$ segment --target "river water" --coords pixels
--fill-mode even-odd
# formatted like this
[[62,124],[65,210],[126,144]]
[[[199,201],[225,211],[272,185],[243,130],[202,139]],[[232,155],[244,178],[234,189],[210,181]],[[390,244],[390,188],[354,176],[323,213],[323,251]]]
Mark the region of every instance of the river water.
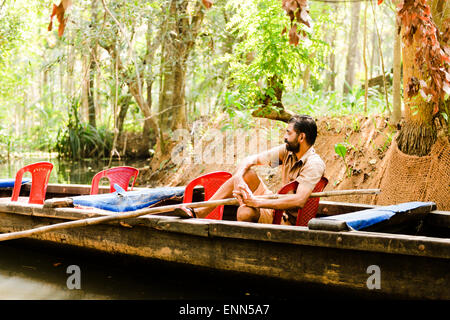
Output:
[[[130,300],[202,300],[215,301],[232,300],[247,301],[258,300],[323,299],[361,298],[358,294],[321,286],[293,284],[289,282],[233,273],[219,272],[213,270],[127,256],[109,254],[57,244],[37,243],[27,239],[0,242],[0,299],[29,300],[76,300],[80,299],[89,300]],[[72,266],[79,268],[79,278],[78,287],[74,287]]]
[[[24,166],[30,164],[41,161],[48,161],[53,163],[54,167],[50,176],[49,183],[62,183],[85,184],[90,184],[93,177],[96,173],[108,167],[109,159],[87,159],[76,161],[61,160],[50,154],[31,154],[29,155],[24,155],[19,158],[6,159],[0,162],[0,178],[14,178],[17,171]],[[110,167],[119,166],[133,166],[137,168],[142,168],[149,164],[147,160],[113,160]]]

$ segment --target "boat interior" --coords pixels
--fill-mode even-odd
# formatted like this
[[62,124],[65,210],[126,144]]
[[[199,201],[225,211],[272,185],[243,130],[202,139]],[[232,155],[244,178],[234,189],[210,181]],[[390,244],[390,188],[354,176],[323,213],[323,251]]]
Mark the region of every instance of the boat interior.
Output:
[[[445,238],[450,238],[450,212],[438,210],[435,206],[429,211],[408,219],[396,219],[395,223],[385,221],[371,226],[359,231],[379,232],[386,233]],[[357,203],[351,203],[327,201],[322,198],[319,203],[319,206],[316,218],[320,218],[357,212],[375,208],[380,206]],[[47,188],[46,199],[61,198],[65,198],[83,195],[90,195],[91,185],[86,185],[48,184]],[[223,220],[236,221],[236,214],[237,206],[230,206],[228,205],[224,207]],[[161,201],[156,206],[178,204],[182,203],[184,198],[175,196]],[[193,202],[204,201],[204,193],[202,185],[194,188],[193,197]],[[11,198],[12,192],[12,188],[0,188],[0,197],[4,201]],[[20,197],[27,197],[30,192],[30,184],[27,183],[22,186],[20,193]],[[110,186],[99,186],[98,194],[110,193]],[[134,190],[145,190],[145,188],[134,188]]]

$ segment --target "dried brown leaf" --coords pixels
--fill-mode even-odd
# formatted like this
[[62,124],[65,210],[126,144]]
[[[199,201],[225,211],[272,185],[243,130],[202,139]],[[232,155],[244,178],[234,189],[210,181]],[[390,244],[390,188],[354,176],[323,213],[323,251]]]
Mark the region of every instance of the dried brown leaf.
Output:
[[299,42],[299,37],[297,33],[297,25],[295,24],[293,25],[292,25],[290,30],[289,33],[289,43],[294,45],[297,46]]
[[209,0],[202,0],[203,5],[208,9],[212,7],[213,3]]

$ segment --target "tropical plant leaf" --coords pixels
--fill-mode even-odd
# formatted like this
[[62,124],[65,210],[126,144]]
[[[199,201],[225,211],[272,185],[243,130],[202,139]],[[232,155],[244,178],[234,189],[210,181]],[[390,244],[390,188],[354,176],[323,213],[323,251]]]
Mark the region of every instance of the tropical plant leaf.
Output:
[[337,154],[344,159],[345,159],[347,153],[347,149],[343,144],[339,143],[338,144],[334,144],[336,145],[334,146],[336,154]]

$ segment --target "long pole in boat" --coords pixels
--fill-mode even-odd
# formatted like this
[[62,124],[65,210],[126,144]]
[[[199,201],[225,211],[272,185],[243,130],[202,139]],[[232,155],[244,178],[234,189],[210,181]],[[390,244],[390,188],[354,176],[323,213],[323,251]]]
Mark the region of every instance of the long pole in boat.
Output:
[[[172,212],[177,209],[185,207],[193,208],[208,207],[216,207],[222,205],[239,205],[237,198],[229,198],[227,199],[213,200],[200,202],[176,204],[158,207],[146,208],[130,212],[120,213],[112,215],[98,217],[83,219],[56,224],[10,233],[0,234],[0,241],[12,240],[52,231],[93,225],[115,221],[119,221],[127,219],[134,218],[145,215],[151,215]],[[360,190],[338,190],[312,193],[309,197],[323,197],[344,195],[367,194],[376,194],[380,193],[380,189],[364,189]],[[274,195],[255,196],[256,198],[277,199],[289,196],[285,194],[272,194]],[[192,218],[188,215],[179,217],[186,218]]]

